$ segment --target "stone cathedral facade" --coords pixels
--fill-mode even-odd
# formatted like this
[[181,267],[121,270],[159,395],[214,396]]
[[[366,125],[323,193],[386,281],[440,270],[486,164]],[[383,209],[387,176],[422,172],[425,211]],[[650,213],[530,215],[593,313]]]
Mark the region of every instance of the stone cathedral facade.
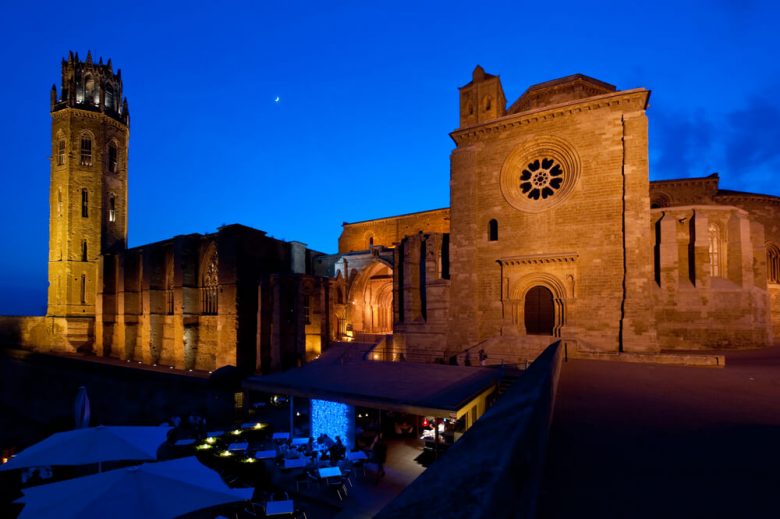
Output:
[[71,54],[62,64],[61,89],[51,91],[52,138],[48,310],[46,318],[0,319],[0,333],[32,348],[87,352],[138,362],[209,371],[230,363],[247,371],[266,372],[291,367],[314,358],[333,341],[375,342],[374,358],[426,362],[525,363],[554,339],[561,339],[572,353],[600,355],[767,346],[780,336],[780,198],[720,189],[718,176],[651,182],[648,155],[648,89],[623,89],[580,74],[532,86],[508,106],[500,79],[477,66],[469,83],[460,88],[459,127],[451,133],[451,207],[345,224],[335,254],[321,254],[298,242],[286,242],[267,237],[264,232],[239,225],[224,226],[214,233],[178,236],[156,243],[127,248],[128,104],[122,96],[122,77],[110,64]]

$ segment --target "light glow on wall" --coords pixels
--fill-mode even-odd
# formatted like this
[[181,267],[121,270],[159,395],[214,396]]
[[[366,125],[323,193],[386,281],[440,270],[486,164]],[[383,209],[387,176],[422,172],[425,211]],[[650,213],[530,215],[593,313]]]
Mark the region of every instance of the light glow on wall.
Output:
[[337,435],[340,437],[345,446],[349,449],[353,448],[354,444],[354,407],[346,404],[328,401],[311,399],[311,435],[316,440],[321,434],[325,434],[335,441]]

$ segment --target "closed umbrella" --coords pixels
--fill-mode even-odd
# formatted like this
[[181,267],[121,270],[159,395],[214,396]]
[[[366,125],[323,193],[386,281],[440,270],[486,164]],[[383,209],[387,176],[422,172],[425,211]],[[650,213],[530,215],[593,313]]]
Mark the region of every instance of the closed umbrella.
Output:
[[89,426],[90,416],[90,405],[86,387],[80,386],[74,404],[74,423],[76,429],[85,428]]
[[170,518],[205,508],[251,499],[253,488],[232,489],[227,486],[217,473],[204,466],[194,456],[174,460],[118,469],[84,477],[23,489],[23,497],[16,501],[25,505],[18,518],[59,519],[94,517],[107,517],[113,519],[135,518],[152,519]]
[[0,466],[0,471],[20,468],[56,465],[81,465],[108,461],[131,460],[155,460],[158,448],[166,439],[171,427],[167,426],[99,426],[56,433],[40,442],[29,447]]

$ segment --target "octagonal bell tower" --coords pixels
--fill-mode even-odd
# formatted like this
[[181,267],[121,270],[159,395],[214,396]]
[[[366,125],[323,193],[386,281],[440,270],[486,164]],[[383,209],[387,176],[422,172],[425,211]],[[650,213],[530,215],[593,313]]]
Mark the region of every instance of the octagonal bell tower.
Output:
[[113,71],[111,61],[94,63],[90,52],[82,62],[76,53],[70,52],[67,60],[62,59],[60,96],[52,85],[50,107],[52,119],[51,154],[48,316],[64,318],[68,341],[74,346],[90,344],[94,335],[94,320],[100,277],[101,254],[125,248],[127,240],[127,175],[129,128],[129,115],[127,101],[122,95],[121,70]]

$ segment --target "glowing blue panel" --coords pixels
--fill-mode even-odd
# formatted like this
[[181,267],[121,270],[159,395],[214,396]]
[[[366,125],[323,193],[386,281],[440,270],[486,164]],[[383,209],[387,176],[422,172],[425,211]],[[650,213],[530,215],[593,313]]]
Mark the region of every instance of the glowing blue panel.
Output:
[[340,403],[321,400],[317,400],[311,399],[311,436],[316,439],[322,434],[325,434],[334,440],[339,436],[346,447],[351,449],[354,445],[354,433],[355,429],[354,425],[354,410],[353,406]]

